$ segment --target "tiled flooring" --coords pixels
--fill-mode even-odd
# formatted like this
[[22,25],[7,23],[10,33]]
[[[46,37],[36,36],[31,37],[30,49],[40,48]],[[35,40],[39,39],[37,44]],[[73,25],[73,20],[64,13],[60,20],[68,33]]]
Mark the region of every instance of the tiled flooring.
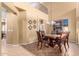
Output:
[[57,47],[54,48],[50,47],[48,48],[43,46],[43,48],[41,49],[37,49],[36,44],[36,43],[31,44],[21,46],[17,45],[13,46],[15,45],[10,45],[6,46],[5,50],[3,46],[2,55],[2,56],[6,56],[4,55],[11,56],[79,56],[79,50],[78,52],[79,48],[79,45],[77,45],[74,43],[70,43],[70,47],[66,53],[64,50],[64,48],[62,48],[63,52],[61,53],[59,53],[59,51]]

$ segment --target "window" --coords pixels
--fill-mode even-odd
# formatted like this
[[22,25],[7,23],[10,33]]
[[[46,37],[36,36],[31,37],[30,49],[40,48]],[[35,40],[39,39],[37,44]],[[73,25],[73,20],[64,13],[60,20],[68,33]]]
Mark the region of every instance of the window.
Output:
[[68,26],[68,19],[64,19],[63,22],[63,26]]

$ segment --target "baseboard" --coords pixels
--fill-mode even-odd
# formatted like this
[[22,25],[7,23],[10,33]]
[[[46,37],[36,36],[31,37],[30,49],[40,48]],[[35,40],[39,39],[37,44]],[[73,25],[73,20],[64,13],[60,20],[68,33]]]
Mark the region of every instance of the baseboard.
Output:
[[31,44],[36,42],[38,41],[32,41],[34,42],[24,43],[19,43],[19,45],[24,45]]
[[7,44],[7,46],[19,46],[19,44]]
[[76,43],[76,41],[73,41],[69,40],[69,42]]

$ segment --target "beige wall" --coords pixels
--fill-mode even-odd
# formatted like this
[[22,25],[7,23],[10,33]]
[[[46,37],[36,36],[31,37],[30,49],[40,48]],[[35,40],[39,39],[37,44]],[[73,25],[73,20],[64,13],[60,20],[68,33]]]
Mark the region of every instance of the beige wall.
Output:
[[[47,20],[48,22],[48,15],[32,7],[28,4],[25,5],[24,3],[18,4],[20,3],[16,3],[15,6],[21,9],[27,10],[25,11],[27,12],[23,12],[19,11],[19,12],[14,9],[14,4],[13,3],[7,3],[4,5],[8,4],[6,5],[10,8],[9,9],[13,10],[13,12],[11,11],[10,10],[7,14],[7,16],[8,24],[7,22],[8,28],[7,41],[9,44],[18,44],[16,43],[22,44],[20,43],[25,44],[35,42],[37,39],[36,33],[34,29],[30,30],[28,30],[28,25],[27,21],[30,19],[31,20],[36,20],[43,19],[45,23]],[[16,14],[12,13],[15,12],[18,14]],[[9,5],[11,4],[11,6]]]
[[1,2],[0,4],[0,56],[1,54]]
[[76,35],[77,39],[77,43],[79,44],[79,17],[77,17],[76,20],[76,34],[77,36]]
[[[26,22],[26,11],[21,11],[19,12],[19,22],[18,23],[19,23],[19,42],[20,44],[27,43],[27,40],[29,40],[27,39],[27,35],[26,34],[27,34],[27,30],[26,27],[27,25],[24,25],[24,24],[27,24],[27,22]],[[25,30],[24,27],[25,27]],[[24,36],[26,36],[24,37]],[[24,23],[25,22],[25,23]],[[26,38],[25,37],[26,37]],[[23,39],[24,38],[24,39]]]
[[[29,23],[28,22],[30,19],[31,21],[36,20],[37,24],[36,22],[36,26],[38,27],[37,23],[40,23],[39,22],[39,20],[42,19],[44,20],[44,23],[45,25],[48,20],[48,16],[47,15],[43,13],[38,10],[31,7],[32,8],[29,7],[28,11],[26,8],[26,11],[20,11],[19,18],[19,28],[20,32],[19,30],[20,36],[19,37],[20,41],[19,42],[23,44],[25,44],[32,43],[37,41],[37,38],[36,29],[32,28],[32,30],[29,30],[28,27]],[[28,6],[24,7],[27,8],[27,7]],[[33,27],[33,22],[32,25]],[[46,28],[47,30],[47,25]],[[20,6],[20,8],[21,8],[21,7]],[[22,8],[23,8],[23,7],[22,6]]]
[[[45,25],[47,21],[48,20],[48,16],[42,13],[37,11],[38,12],[30,11],[29,12],[27,11],[26,15],[27,13],[27,21],[32,20],[32,21],[35,20],[37,21],[37,24],[36,23],[37,27],[39,26],[37,25],[39,23],[39,19],[40,21],[42,19],[44,22]],[[27,34],[28,32],[27,36],[27,40],[29,37],[29,42],[33,42],[37,40],[37,36],[36,38],[37,34],[36,36],[36,30],[34,29],[31,30],[27,29]],[[27,25],[29,25],[28,22]],[[45,27],[46,27],[47,26],[45,26]]]
[[71,11],[71,10],[76,8],[76,3],[74,2],[69,2],[71,3],[67,2],[62,2],[64,3],[60,2],[61,3],[58,2],[56,3],[52,3],[52,12],[53,10],[52,15],[53,19],[60,16],[61,15],[62,15],[70,11]]
[[17,44],[18,42],[18,33],[19,35],[18,30],[18,19],[17,15],[12,13],[13,12],[8,12],[7,15],[7,43],[10,44]]
[[76,8],[76,2],[46,2],[41,4],[45,5],[48,9],[49,11],[49,17],[53,17],[51,18],[53,19],[59,16],[64,14],[73,9]]
[[77,32],[76,30],[77,38],[77,42],[79,45],[79,3],[77,1],[76,10],[76,21],[77,19],[76,24],[77,30],[76,28]]
[[17,9],[15,7],[13,3],[9,3],[5,2],[7,3],[2,3],[2,7],[6,8],[8,10],[7,15],[7,43],[10,44],[17,44],[19,41],[19,35],[18,22],[18,13],[19,13]]
[[62,19],[66,18],[69,19],[69,26],[68,26],[70,33],[70,41],[75,42],[76,42],[76,9],[72,9],[72,10],[62,15],[61,15],[55,19]]
[[77,2],[76,5],[76,16],[78,19],[79,15],[79,2]]

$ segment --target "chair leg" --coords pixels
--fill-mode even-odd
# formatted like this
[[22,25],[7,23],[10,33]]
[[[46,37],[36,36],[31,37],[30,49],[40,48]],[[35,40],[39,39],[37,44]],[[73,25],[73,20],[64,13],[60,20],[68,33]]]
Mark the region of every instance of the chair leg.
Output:
[[62,52],[61,46],[60,42],[58,45],[60,53],[61,52]]
[[39,45],[39,41],[37,44],[37,49]]
[[69,49],[69,43],[67,39],[67,45]]
[[66,42],[64,42],[64,47],[66,52],[67,51],[66,46]]
[[40,48],[41,50],[42,46],[42,42],[39,43],[41,43]]

